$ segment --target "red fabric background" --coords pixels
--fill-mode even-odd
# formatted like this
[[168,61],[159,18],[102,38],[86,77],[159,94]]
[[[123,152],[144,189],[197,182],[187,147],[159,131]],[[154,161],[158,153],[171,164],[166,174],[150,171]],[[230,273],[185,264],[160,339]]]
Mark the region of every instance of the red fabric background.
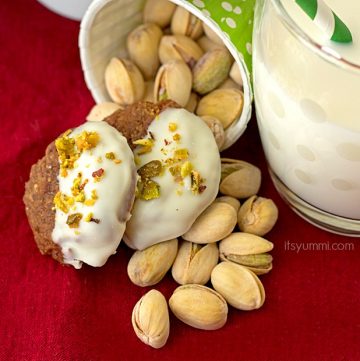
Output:
[[[25,0],[4,1],[0,2],[0,139],[1,169],[0,185],[1,197],[0,225],[1,233],[0,266],[0,360],[199,360],[360,360],[359,258],[360,252],[359,240],[329,234],[311,226],[294,214],[279,197],[269,179],[254,118],[243,138],[225,154],[258,164],[263,171],[262,195],[273,198],[279,207],[280,217],[277,226],[267,237],[275,243],[273,271],[262,278],[267,294],[267,299],[263,308],[253,312],[242,312],[230,309],[227,325],[219,331],[207,332],[190,328],[171,316],[171,333],[167,346],[160,350],[154,350],[141,343],[136,337],[131,326],[131,312],[135,302],[148,290],[132,285],[126,274],[126,266],[131,252],[123,245],[101,270],[85,266],[79,271],[61,266],[49,258],[42,257],[37,250],[25,216],[21,198],[31,165],[42,156],[46,145],[62,131],[83,121],[93,102],[82,76],[77,45],[79,23],[64,19],[48,11],[35,1]],[[354,251],[285,251],[286,240],[299,244],[303,242],[354,242]],[[169,298],[176,285],[169,274],[157,287]]]

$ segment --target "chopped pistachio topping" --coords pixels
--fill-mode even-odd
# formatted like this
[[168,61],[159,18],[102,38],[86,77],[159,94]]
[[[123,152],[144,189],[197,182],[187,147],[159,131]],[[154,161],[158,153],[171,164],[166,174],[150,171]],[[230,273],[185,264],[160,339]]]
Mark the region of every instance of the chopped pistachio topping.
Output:
[[111,160],[116,164],[120,164],[122,162],[121,160],[116,158],[116,156],[114,152],[109,152],[105,154],[105,158]]
[[70,197],[64,194],[59,191],[60,192],[57,192],[54,198],[54,202],[55,208],[59,209],[65,213],[68,213],[70,208],[74,203],[74,198],[72,197]]
[[114,153],[115,152],[109,152],[105,154],[105,158],[110,160],[114,160],[116,157]]
[[160,175],[162,171],[162,167],[163,169],[161,162],[158,160],[154,160],[147,163],[140,168],[138,169],[138,173],[142,179],[146,179],[155,177]]
[[85,201],[85,195],[83,191],[81,193],[76,196],[75,197],[75,201],[77,202],[81,202],[81,203]]
[[89,213],[88,213],[84,219],[85,222],[90,222],[93,216],[93,213],[91,212]]
[[72,213],[74,214],[70,214],[67,218],[67,222],[66,220],[67,225],[71,228],[78,228],[79,226],[80,220],[82,219],[83,215],[80,213]]
[[84,131],[79,135],[77,136],[75,141],[77,147],[80,152],[91,149],[96,147],[100,139],[99,134],[96,132],[89,131]]
[[97,192],[96,189],[93,189],[91,192],[91,198],[95,200],[99,199],[98,198]]
[[188,176],[189,174],[190,176],[190,174],[193,169],[193,168],[192,164],[188,161],[186,161],[181,167],[181,171],[180,173],[182,178],[184,178]]
[[137,184],[136,195],[137,198],[145,200],[149,200],[154,199],[160,197],[160,185],[156,182],[150,179],[157,176],[162,175],[163,168],[162,163],[158,160],[154,160],[147,163],[138,169],[138,173],[140,178]]
[[136,193],[136,197],[140,199],[148,201],[149,200],[155,199],[160,197],[160,185],[156,182],[149,179],[144,180],[140,179],[137,184]]
[[134,157],[135,166],[136,164],[137,166],[141,164],[141,161],[140,156],[139,158],[136,154]]
[[181,169],[180,165],[177,165],[170,167],[169,170],[172,176],[174,177],[181,176]]
[[181,149],[176,149],[174,152],[174,160],[176,161],[187,160],[189,156],[189,153],[187,149],[183,148]]
[[177,130],[177,128],[178,128],[176,123],[171,122],[170,124],[169,122],[169,131],[173,132]]
[[66,177],[68,173],[67,169],[72,169],[76,167],[76,162],[79,157],[83,151],[96,147],[100,139],[99,134],[95,132],[90,132],[84,131],[74,139],[74,138],[69,137],[71,130],[65,131],[65,133],[55,140],[55,146],[57,150],[59,158],[60,168],[60,174],[62,177]]
[[60,168],[60,175],[66,178],[67,174],[67,169],[73,169],[75,161],[79,158],[79,153],[75,149],[75,140],[67,135],[72,131],[67,131],[61,136],[55,140],[55,146],[57,150],[59,158]]
[[143,139],[139,139],[133,142],[133,144],[138,145],[144,146],[148,146],[152,147],[154,143],[152,139],[145,138]]
[[93,206],[95,204],[96,200],[94,199],[87,199],[83,202],[85,206]]
[[72,188],[71,186],[71,191],[73,196],[77,196],[83,193],[85,187],[88,182],[88,178],[83,181],[82,180],[82,174],[80,171],[75,179],[74,177]]
[[133,142],[133,144],[141,146],[141,147],[138,152],[138,155],[140,155],[151,152],[154,143],[153,139],[147,138],[143,138],[145,139],[139,139]]
[[103,168],[101,168],[97,170],[92,173],[92,175],[94,179],[95,182],[99,182],[102,178],[103,177],[105,172]]
[[200,194],[204,192],[206,188],[206,186],[201,183],[203,183],[203,179],[201,177],[199,172],[193,170],[192,172],[191,170],[191,189],[194,194]]

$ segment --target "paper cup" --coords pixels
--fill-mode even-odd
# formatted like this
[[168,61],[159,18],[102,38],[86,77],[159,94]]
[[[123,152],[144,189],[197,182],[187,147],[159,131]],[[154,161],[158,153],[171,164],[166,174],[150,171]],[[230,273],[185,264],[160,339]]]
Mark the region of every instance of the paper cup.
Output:
[[[127,35],[137,26],[142,23],[142,12],[145,0],[95,0],[91,4],[84,16],[80,26],[79,43],[81,63],[86,83],[94,99],[98,103],[111,100],[106,90],[104,78],[105,69],[111,57],[127,57],[126,44]],[[234,58],[239,67],[243,82],[244,104],[242,115],[225,131],[226,137],[223,149],[230,147],[242,135],[251,116],[252,106],[252,92],[248,68],[251,66],[251,36],[253,12],[253,6],[244,11],[237,5],[238,1],[219,2],[219,1],[207,2],[200,0],[187,1],[183,0],[170,0],[175,4],[184,8],[195,15],[212,29],[222,40]],[[253,4],[254,0],[248,0],[248,4]]]

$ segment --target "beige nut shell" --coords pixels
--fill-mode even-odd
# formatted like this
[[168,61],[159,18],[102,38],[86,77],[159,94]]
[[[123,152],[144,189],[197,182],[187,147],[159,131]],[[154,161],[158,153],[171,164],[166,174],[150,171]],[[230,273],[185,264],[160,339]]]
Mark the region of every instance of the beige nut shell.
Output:
[[233,206],[223,202],[214,202],[198,217],[191,227],[182,237],[184,239],[196,243],[202,244],[216,242],[228,236],[233,230],[237,221],[237,215]]
[[176,317],[185,323],[196,328],[206,330],[215,330],[223,327],[227,320],[228,307],[226,301],[219,293],[208,287],[195,284],[191,284],[178,287],[169,300],[169,304],[170,308]]

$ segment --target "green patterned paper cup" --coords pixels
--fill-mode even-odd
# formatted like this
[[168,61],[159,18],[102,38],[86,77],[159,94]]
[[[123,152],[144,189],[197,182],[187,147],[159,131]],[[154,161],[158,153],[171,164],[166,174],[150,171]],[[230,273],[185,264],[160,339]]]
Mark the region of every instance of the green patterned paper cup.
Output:
[[[105,68],[112,56],[126,57],[126,35],[142,22],[142,11],[145,1],[141,0],[94,0],[88,9],[81,23],[79,38],[80,57],[86,83],[94,99],[97,103],[111,100],[105,88],[104,75]],[[225,1],[211,0],[170,0],[176,4],[184,8],[198,17],[220,37],[238,64],[243,83],[244,101],[244,107],[241,115],[226,131],[226,140],[223,149],[227,148],[233,144],[245,130],[251,116],[252,106],[252,94],[250,78],[251,64],[251,43],[254,7],[255,0],[229,0]]]

